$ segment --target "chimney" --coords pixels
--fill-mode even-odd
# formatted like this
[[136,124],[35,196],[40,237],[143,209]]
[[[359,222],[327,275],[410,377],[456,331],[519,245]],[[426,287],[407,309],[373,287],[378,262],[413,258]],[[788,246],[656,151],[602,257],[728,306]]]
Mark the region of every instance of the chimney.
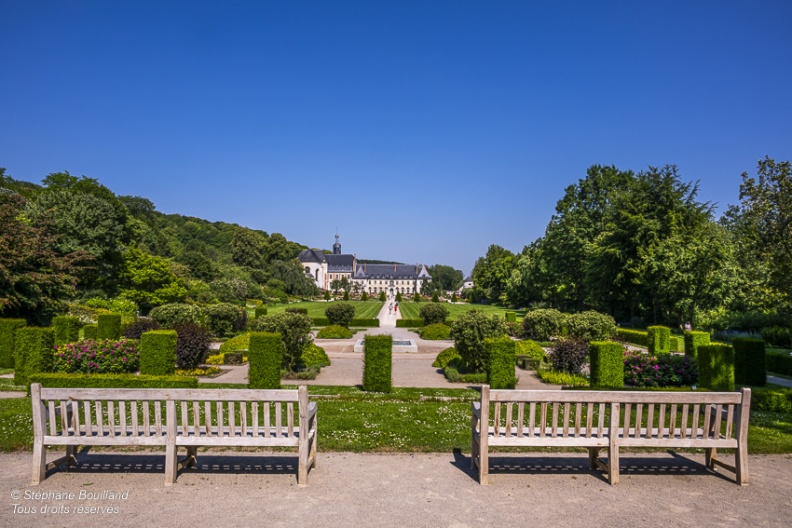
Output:
[[363,270],[365,274],[366,272],[366,263],[364,263]]
[[393,266],[394,272],[396,271],[396,266],[397,266],[395,262]]

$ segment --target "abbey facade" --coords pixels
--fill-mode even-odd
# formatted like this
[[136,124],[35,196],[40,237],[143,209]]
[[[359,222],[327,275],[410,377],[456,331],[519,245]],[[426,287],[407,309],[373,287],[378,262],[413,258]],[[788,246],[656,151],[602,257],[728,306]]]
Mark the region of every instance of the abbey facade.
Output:
[[306,275],[310,276],[320,290],[332,290],[333,281],[346,279],[351,291],[376,295],[382,292],[394,295],[398,293],[411,295],[420,291],[424,283],[432,280],[425,265],[387,264],[375,264],[359,263],[355,254],[342,254],[338,234],[336,238],[332,254],[326,254],[318,250],[303,250],[298,257],[304,268]]

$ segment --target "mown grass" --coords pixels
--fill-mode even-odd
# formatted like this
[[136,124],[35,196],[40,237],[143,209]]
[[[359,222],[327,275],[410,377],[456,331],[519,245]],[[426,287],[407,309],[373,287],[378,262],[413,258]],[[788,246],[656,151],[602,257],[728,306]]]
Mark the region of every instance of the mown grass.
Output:
[[[469,453],[470,437],[470,402],[479,398],[478,392],[470,389],[395,388],[392,393],[367,393],[356,387],[310,386],[309,391],[311,398],[318,402],[319,451],[370,452],[450,452],[456,448]],[[753,411],[751,415],[749,434],[749,453],[754,454],[773,454],[792,453],[792,414]],[[32,446],[32,426],[31,401],[29,397],[8,399],[0,399],[0,451],[30,450]],[[222,388],[244,388],[244,385],[224,384],[208,384],[201,387]]]
[[[442,303],[449,311],[449,315],[447,321],[453,321],[462,313],[473,310],[477,310],[482,311],[488,314],[493,314],[505,319],[505,313],[512,310],[501,307],[488,305],[468,304],[460,304]],[[399,305],[399,310],[402,314],[402,318],[409,319],[420,319],[419,311],[427,302],[416,303],[410,300],[403,300]]]
[[355,307],[355,318],[376,318],[384,303],[377,300],[363,301],[334,301],[328,302],[306,301],[297,303],[285,304],[281,304],[268,307],[268,314],[272,314],[284,312],[288,308],[304,308],[308,310],[308,316],[313,318],[320,317],[325,317],[325,309],[334,302],[346,302]]

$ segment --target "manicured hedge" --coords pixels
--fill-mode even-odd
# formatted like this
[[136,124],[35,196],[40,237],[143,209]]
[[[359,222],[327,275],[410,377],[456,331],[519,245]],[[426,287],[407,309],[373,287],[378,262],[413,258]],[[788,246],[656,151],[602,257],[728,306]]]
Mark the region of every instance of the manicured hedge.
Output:
[[494,389],[513,389],[516,385],[515,369],[516,359],[516,343],[508,337],[503,337],[499,338],[489,338],[484,340],[485,358],[485,363],[487,378],[487,383]]
[[345,327],[337,325],[330,325],[319,330],[316,336],[317,339],[350,339],[354,335],[352,331]]
[[731,346],[725,345],[703,345],[698,348],[699,386],[714,391],[734,391],[734,350]]
[[647,328],[647,347],[650,355],[670,353],[670,328],[662,326],[651,326]]
[[65,344],[77,342],[79,339],[79,332],[81,325],[79,317],[69,316],[58,316],[53,318],[52,322],[52,326],[54,333],[55,345],[58,346]]
[[694,358],[697,358],[698,347],[710,344],[710,335],[708,332],[694,331],[686,331],[684,335],[684,340],[685,354]]
[[0,368],[14,368],[15,364],[15,357],[14,353],[15,343],[15,334],[19,328],[26,326],[26,321],[23,319],[12,319],[4,318],[0,320]]
[[455,360],[461,360],[461,356],[459,355],[454,347],[450,347],[440,352],[433,363],[432,362],[432,367],[444,369],[450,363]]
[[97,316],[98,326],[97,339],[102,340],[106,339],[117,340],[121,337],[121,314],[101,314]]
[[266,316],[268,312],[267,308],[259,306],[255,308],[255,318]]
[[392,391],[392,344],[393,340],[391,335],[366,335],[365,340],[363,387],[364,391],[388,393]]
[[177,334],[175,330],[156,330],[143,333],[140,342],[140,374],[160,376],[173,375],[176,367]]
[[20,327],[15,334],[15,345],[14,349],[15,361],[14,383],[19,386],[28,385],[30,375],[42,372],[51,372],[54,361],[54,331],[50,328],[28,327]]
[[412,328],[421,327],[424,325],[422,319],[398,319],[396,322],[396,328]]
[[751,411],[761,411],[787,413],[792,413],[792,388],[772,389],[757,388],[752,390],[751,399]]
[[767,380],[766,375],[766,361],[765,344],[762,339],[748,338],[735,338],[732,342],[735,359],[735,383],[742,385],[749,385],[762,386],[766,385]]
[[638,346],[647,347],[648,345],[648,336],[646,331],[619,328],[615,331],[618,337],[628,343]]
[[189,323],[193,323],[200,324],[203,316],[200,307],[194,305],[182,303],[173,303],[155,307],[150,311],[149,316],[161,324],[163,328],[171,329],[180,324]]
[[303,352],[301,358],[302,365],[308,368],[315,367],[319,368],[323,367],[330,366],[331,362],[325,350],[312,342]]
[[516,312],[511,311],[507,311],[505,314],[505,318],[507,322],[516,322],[517,317],[516,316]]
[[423,328],[420,335],[422,339],[431,340],[446,340],[450,339],[450,335],[451,327],[444,324],[433,324]]
[[604,341],[594,341],[589,344],[590,368],[590,384],[593,387],[612,388],[619,388],[624,387],[624,347],[619,343]]
[[41,383],[44,388],[198,388],[198,378],[193,376],[161,376],[126,374],[88,374],[66,373],[38,373],[30,376],[30,383]]
[[669,348],[670,352],[684,352],[684,338],[681,336],[677,336],[671,335],[669,338]]
[[792,357],[788,354],[780,354],[771,352],[766,354],[766,367],[768,372],[791,376],[792,376]]
[[315,318],[311,318],[312,324],[312,326],[329,326],[330,324],[330,320],[326,317],[313,317]]
[[297,313],[299,314],[308,315],[308,309],[306,308],[294,307],[290,307],[285,309],[285,312],[292,313]]
[[96,340],[98,333],[98,326],[95,324],[88,324],[83,327],[83,339],[87,339]]
[[351,327],[379,327],[379,319],[375,318],[353,318],[348,325]]
[[281,367],[283,362],[284,348],[281,334],[273,332],[252,332],[250,336],[250,342],[248,355],[249,367],[249,388],[254,389],[280,389]]

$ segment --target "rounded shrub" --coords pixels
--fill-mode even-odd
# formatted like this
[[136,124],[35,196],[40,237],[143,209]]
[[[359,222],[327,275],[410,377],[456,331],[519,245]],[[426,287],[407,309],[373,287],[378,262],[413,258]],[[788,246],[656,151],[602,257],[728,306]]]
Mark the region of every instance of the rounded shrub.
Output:
[[612,316],[594,311],[585,311],[585,312],[573,314],[566,316],[566,325],[569,337],[589,341],[610,339],[616,333],[616,322]]
[[449,310],[443,304],[435,303],[427,304],[421,307],[419,311],[420,318],[422,319],[425,326],[445,323],[446,320],[449,314]]
[[525,355],[540,361],[546,361],[547,355],[544,349],[539,344],[532,340],[523,340],[521,341],[517,341],[517,348],[518,346],[517,354],[521,355]]
[[313,343],[312,343],[306,347],[302,354],[302,364],[305,368],[330,366],[331,362],[324,349]]
[[557,342],[549,356],[553,370],[567,373],[575,375],[580,374],[588,359],[588,345],[585,341],[573,339],[564,339]]
[[203,311],[207,328],[212,334],[218,337],[228,336],[244,330],[247,323],[247,311],[243,308],[230,303],[218,303],[204,308]]
[[295,307],[289,307],[285,309],[285,312],[292,313],[296,313],[301,314],[308,315],[308,310],[307,308]]
[[324,295],[323,293],[323,298],[325,301],[329,301],[331,299],[331,295],[329,291],[330,290],[325,290]]
[[424,327],[421,333],[421,338],[428,340],[443,340],[450,339],[451,328],[444,324],[433,324],[428,326]]
[[437,291],[434,291],[432,295],[431,301],[434,303],[438,303],[439,301],[439,296]]
[[125,328],[123,334],[126,339],[140,339],[143,333],[154,330],[158,330],[161,329],[161,325],[155,320],[150,318],[140,318],[129,325]]
[[438,368],[444,368],[452,362],[456,360],[461,360],[461,357],[453,346],[440,352],[432,364],[433,367]]
[[316,337],[319,339],[350,339],[353,335],[352,331],[345,327],[337,325],[331,325],[323,328],[318,332]]
[[283,363],[282,368],[294,373],[299,367],[301,357],[304,350],[312,341],[311,328],[312,322],[308,315],[284,312],[256,319],[250,326],[254,332],[280,333],[283,346]]
[[333,303],[325,309],[325,315],[328,319],[331,325],[337,325],[345,327],[348,327],[355,314],[355,307],[346,303]]
[[222,343],[219,350],[220,354],[224,354],[236,351],[242,350],[246,351],[249,350],[250,337],[250,333],[246,333],[234,337]]
[[497,315],[489,316],[479,310],[472,310],[461,314],[455,321],[451,328],[450,336],[455,342],[455,348],[462,358],[467,369],[473,372],[484,372],[484,359],[485,353],[483,341],[488,338],[495,338],[504,336],[505,332],[502,320]]
[[208,353],[208,349],[211,337],[208,331],[199,325],[192,323],[180,324],[175,328],[177,335],[176,364],[178,369],[191,369],[195,368],[205,360]]
[[163,328],[172,329],[181,324],[190,323],[200,324],[202,317],[202,311],[198,306],[181,303],[167,304],[153,308],[148,316],[157,321]]
[[523,327],[524,335],[530,338],[542,341],[546,341],[555,336],[561,336],[566,322],[566,315],[555,309],[539,309],[527,312],[523,320]]

